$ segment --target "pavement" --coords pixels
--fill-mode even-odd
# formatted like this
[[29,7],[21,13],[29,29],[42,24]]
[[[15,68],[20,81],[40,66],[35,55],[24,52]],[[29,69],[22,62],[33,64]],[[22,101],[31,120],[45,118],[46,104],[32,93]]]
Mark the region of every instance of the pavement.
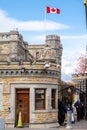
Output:
[[87,121],[83,120],[80,120],[78,123],[77,120],[74,124],[70,124],[70,126],[73,128],[69,128],[68,129],[67,124],[65,126],[61,126],[53,128],[31,128],[27,127],[23,128],[5,128],[5,130],[47,130],[45,129],[50,130],[86,130],[87,128]]
[[71,124],[72,129],[71,127],[70,129],[66,127],[68,126],[67,125],[63,126],[60,126],[58,130],[68,130],[66,129],[71,130],[69,129],[74,130],[86,130],[87,128],[87,121],[85,120],[80,120],[79,122],[77,121],[76,120],[74,124]]

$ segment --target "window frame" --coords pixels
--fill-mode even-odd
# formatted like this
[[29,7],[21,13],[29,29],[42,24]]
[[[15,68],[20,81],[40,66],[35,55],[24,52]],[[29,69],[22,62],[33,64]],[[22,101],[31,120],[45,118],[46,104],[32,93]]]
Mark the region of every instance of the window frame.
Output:
[[[35,110],[45,110],[46,108],[46,89],[42,88],[35,88]],[[44,97],[40,98],[36,98],[36,91],[38,90],[44,90]],[[43,107],[37,107],[36,105],[37,101],[40,101],[38,100],[43,101]]]
[[52,109],[56,109],[56,89],[52,89],[51,92],[51,105]]

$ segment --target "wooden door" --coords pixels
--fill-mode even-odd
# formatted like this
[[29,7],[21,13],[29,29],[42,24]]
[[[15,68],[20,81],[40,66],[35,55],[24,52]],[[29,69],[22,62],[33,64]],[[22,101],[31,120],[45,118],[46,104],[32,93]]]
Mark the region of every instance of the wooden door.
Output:
[[29,111],[29,89],[16,89],[16,125],[17,127],[18,120],[19,112],[21,112],[21,114],[23,126],[28,126],[29,124],[29,114],[30,116]]

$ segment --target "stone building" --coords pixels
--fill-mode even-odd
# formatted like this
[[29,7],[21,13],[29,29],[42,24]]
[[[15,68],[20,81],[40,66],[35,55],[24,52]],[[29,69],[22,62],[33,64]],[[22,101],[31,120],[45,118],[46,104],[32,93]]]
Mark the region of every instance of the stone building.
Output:
[[76,101],[79,97],[81,101],[85,103],[83,104],[86,104],[86,99],[87,89],[86,85],[87,87],[87,73],[82,73],[84,74],[72,74],[72,80],[73,80],[76,91],[77,96]]
[[50,35],[46,36],[46,39],[44,44],[36,45],[30,45],[26,42],[23,39],[22,35],[17,31],[12,31],[8,32],[0,33],[0,116],[1,118],[5,118],[5,121],[6,127],[17,127],[18,124],[19,112],[21,112],[21,117],[23,125],[23,126],[27,126],[31,128],[42,127],[52,127],[56,125],[58,125],[58,90],[59,86],[58,84],[61,79],[61,62],[62,50],[62,46],[60,42],[60,37],[55,35]]

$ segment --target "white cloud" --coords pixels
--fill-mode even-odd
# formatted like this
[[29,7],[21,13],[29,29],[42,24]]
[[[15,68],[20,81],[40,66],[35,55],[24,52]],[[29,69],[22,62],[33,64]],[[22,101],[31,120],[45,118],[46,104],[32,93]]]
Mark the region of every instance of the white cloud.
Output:
[[[70,44],[72,42],[71,39],[74,40],[78,40],[72,44],[79,44],[77,43],[81,42],[81,38],[82,40],[87,39],[87,34],[83,34],[81,35],[74,35],[68,36],[62,35],[60,36],[61,42],[63,39],[63,42],[65,38],[66,39],[70,40]],[[43,35],[35,36],[34,35],[33,40],[39,41],[37,42],[44,41],[44,39],[46,35],[45,34]],[[66,51],[70,51],[72,50],[68,50]]]
[[61,39],[87,39],[87,34],[83,34],[81,35],[75,35],[71,36],[73,35],[69,36],[71,35],[65,36],[61,36]]
[[18,30],[25,31],[44,31],[46,28],[46,31],[51,30],[67,29],[69,28],[69,26],[55,22],[51,21],[46,21],[46,24],[45,21],[20,21],[9,17],[7,13],[8,12],[6,12],[2,10],[0,10],[0,31],[7,31],[15,29],[13,28],[18,28]]
[[[19,31],[43,31],[47,30],[45,31],[56,30],[54,31],[64,29],[69,29],[70,27],[66,25],[51,21],[46,21],[46,23],[43,21],[20,21],[16,19],[12,18],[8,16],[7,12],[6,12],[2,10],[0,10],[0,31],[9,31],[15,29],[13,28],[18,28]],[[77,54],[79,55],[82,50],[81,51],[79,47],[79,53],[77,48],[77,51],[75,47],[75,51],[74,48],[72,52],[72,46],[70,50],[69,48],[68,51],[65,47],[64,49],[62,63],[62,75],[65,75],[67,77],[71,75],[74,71],[75,67],[75,63]],[[72,42],[72,40],[76,40],[76,42],[73,43],[79,43],[78,41],[81,41],[81,39],[87,39],[87,34],[83,34],[83,35],[64,36],[65,35],[60,36],[61,40],[61,41],[65,39],[65,40],[70,39],[70,42]],[[39,40],[39,43],[43,41],[44,41],[45,37],[45,35],[41,35],[37,36],[32,36],[31,39],[36,42],[38,43]],[[26,38],[29,39],[29,38],[30,37]],[[23,36],[24,38],[24,35]],[[67,47],[67,44],[66,45]],[[70,47],[70,44],[69,45]],[[79,46],[80,48],[80,45]]]
[[74,73],[75,67],[75,63],[76,57],[69,54],[69,56],[68,57],[64,57],[62,60],[62,72],[63,72],[68,75],[69,74],[70,74]]
[[68,81],[71,80],[72,74],[77,73],[75,72],[77,65],[78,59],[81,55],[82,57],[82,54],[86,54],[84,53],[86,52],[79,47],[79,50],[78,48],[74,49],[71,48],[70,50],[65,49],[62,56],[62,76],[63,80],[67,79]]
[[[71,80],[72,74],[76,73],[75,72],[76,66],[76,64],[78,57],[82,56],[80,55],[85,53],[85,45],[84,45],[82,40],[85,39],[85,40],[87,39],[87,35],[83,34],[85,35],[81,34],[83,35],[68,36],[64,36],[61,38],[61,37],[60,35],[61,41],[62,42],[62,38],[65,39],[69,39],[67,38],[71,39],[69,40],[70,42],[68,45],[66,41],[65,46],[64,48],[63,46],[62,61],[62,79],[65,80],[69,80],[67,81]],[[41,41],[39,40],[44,41],[45,35],[41,35],[33,37],[35,41]],[[75,40],[73,43],[74,38]],[[82,43],[79,42],[82,41]],[[71,43],[72,41],[72,45]]]

